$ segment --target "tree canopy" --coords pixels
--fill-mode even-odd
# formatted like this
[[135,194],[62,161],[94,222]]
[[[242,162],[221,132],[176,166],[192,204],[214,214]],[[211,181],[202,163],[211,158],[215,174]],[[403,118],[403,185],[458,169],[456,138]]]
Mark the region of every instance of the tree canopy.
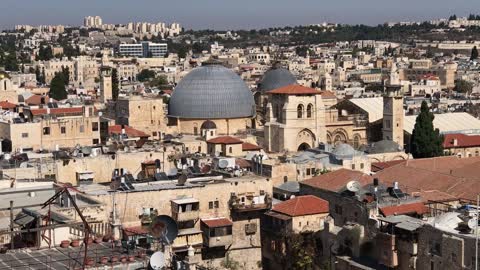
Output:
[[68,94],[66,90],[66,86],[67,82],[65,77],[64,72],[60,72],[56,73],[50,84],[50,87],[49,96],[57,100],[61,100],[66,99]]
[[434,128],[433,124],[434,116],[430,111],[426,101],[423,101],[421,107],[421,112],[417,117],[413,132],[411,138],[411,152],[414,158],[427,158],[439,156],[443,155],[443,136],[440,135],[439,130]]
[[118,72],[116,68],[115,68],[113,69],[112,70],[112,99],[116,101],[118,99],[119,91],[119,83]]
[[154,78],[155,76],[155,72],[151,70],[147,69],[143,69],[137,76],[137,80],[144,82]]
[[463,93],[467,94],[471,93],[473,88],[473,84],[471,82],[464,80],[459,79],[461,80],[456,80],[455,83],[454,91],[461,93]]

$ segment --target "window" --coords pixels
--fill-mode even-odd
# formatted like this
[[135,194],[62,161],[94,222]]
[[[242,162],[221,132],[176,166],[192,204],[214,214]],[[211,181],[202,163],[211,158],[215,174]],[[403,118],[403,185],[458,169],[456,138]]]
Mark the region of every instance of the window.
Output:
[[22,138],[28,138],[29,136],[29,134],[27,133],[22,133]]
[[198,135],[198,127],[194,127],[194,135]]
[[361,169],[364,169],[364,163],[361,163],[360,166]]
[[312,116],[313,106],[312,104],[308,104],[307,109],[307,118],[311,118]]
[[50,135],[50,127],[44,127],[43,130],[43,135]]
[[61,133],[62,134],[66,134],[66,127],[62,126],[60,129]]
[[92,141],[94,145],[100,144],[99,143],[99,139],[93,139],[93,141]]
[[390,120],[385,120],[385,126],[386,128],[390,128],[391,127],[391,123]]
[[210,201],[209,204],[209,209],[218,209],[219,207],[219,201],[217,200],[213,201]]
[[229,153],[232,153],[233,152],[232,147],[229,147]]
[[99,127],[98,122],[92,122],[92,131],[98,131],[99,129]]
[[198,150],[196,151],[201,152],[201,146],[198,146]]
[[307,168],[306,171],[306,175],[310,175],[311,173],[310,168]]
[[80,133],[84,133],[84,125],[80,125],[79,129]]
[[153,137],[157,136],[157,132],[152,132],[152,136],[155,136]]
[[352,170],[355,170],[355,164],[352,164],[351,166]]
[[300,104],[299,106],[298,104],[297,111],[297,118],[303,118],[303,112],[304,108],[302,104]]
[[210,131],[210,136],[214,136],[214,132],[212,131]]

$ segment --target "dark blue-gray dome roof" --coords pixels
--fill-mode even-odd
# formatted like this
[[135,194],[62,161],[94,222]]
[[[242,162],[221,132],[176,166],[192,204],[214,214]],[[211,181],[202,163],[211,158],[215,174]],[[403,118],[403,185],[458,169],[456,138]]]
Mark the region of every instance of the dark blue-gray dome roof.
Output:
[[183,78],[178,84],[174,90],[169,102],[169,115],[173,117],[195,119],[209,119],[238,118],[251,117],[255,115],[255,108],[254,99],[252,93],[241,78],[231,70],[223,66],[215,64],[209,64],[194,69]]
[[383,140],[376,142],[371,144],[371,145],[367,150],[368,153],[371,154],[388,153],[401,151],[401,147],[395,142],[390,140]]
[[286,69],[278,67],[274,67],[266,72],[263,77],[259,85],[259,89],[261,92],[265,92],[285,86],[294,84],[298,84],[296,79],[290,71]]

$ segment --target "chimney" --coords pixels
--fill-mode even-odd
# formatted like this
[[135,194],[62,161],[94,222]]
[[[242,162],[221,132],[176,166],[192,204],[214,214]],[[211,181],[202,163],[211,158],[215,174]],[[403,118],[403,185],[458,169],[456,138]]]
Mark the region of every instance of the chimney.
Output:
[[453,146],[458,146],[458,139],[456,138],[455,137],[452,141]]
[[396,181],[394,182],[393,183],[393,188],[395,189],[399,189],[399,185],[397,181]]

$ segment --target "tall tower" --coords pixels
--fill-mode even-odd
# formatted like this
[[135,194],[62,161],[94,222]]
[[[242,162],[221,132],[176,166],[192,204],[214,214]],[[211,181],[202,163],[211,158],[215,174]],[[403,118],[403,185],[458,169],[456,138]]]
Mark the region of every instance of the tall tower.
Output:
[[384,106],[383,111],[383,127],[382,131],[383,135],[383,140],[391,140],[395,142],[403,149],[404,145],[404,130],[403,132],[404,122],[403,97],[403,92],[401,86],[397,85],[388,85],[386,89],[383,99]]
[[103,67],[101,68],[100,89],[101,101],[102,103],[106,103],[107,101],[112,99],[112,69],[108,67]]

